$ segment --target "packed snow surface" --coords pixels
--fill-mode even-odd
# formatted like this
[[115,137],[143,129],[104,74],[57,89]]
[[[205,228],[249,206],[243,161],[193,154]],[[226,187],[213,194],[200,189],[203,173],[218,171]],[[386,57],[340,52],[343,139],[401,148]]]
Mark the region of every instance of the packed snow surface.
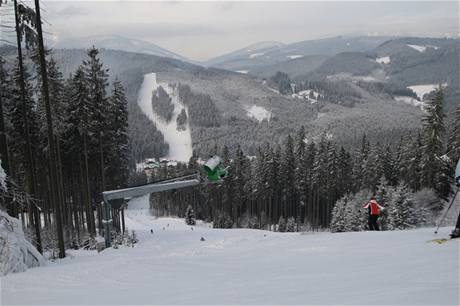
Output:
[[247,116],[253,118],[254,118],[260,122],[266,119],[266,120],[270,120],[271,116],[271,112],[265,109],[264,107],[254,105],[252,106],[247,108]]
[[314,305],[459,305],[459,251],[460,241],[453,240],[441,245],[426,241],[438,237],[446,237],[450,229],[442,228],[436,237],[432,228],[404,231],[342,233],[278,233],[258,230],[236,229],[212,229],[202,223],[192,229],[184,223],[183,219],[152,217],[147,208],[148,196],[129,202],[126,214],[128,228],[136,230],[140,242],[133,248],[108,249],[100,253],[89,251],[70,251],[71,255],[64,260],[1,278],[1,304],[40,305],[44,304],[63,305],[136,305],[145,304],[168,305],[220,305],[224,304],[273,305],[305,304]]
[[[158,129],[164,136],[165,142],[169,143],[169,153],[166,158],[177,161],[188,162],[192,154],[192,141],[189,123],[187,122],[185,130],[177,130],[177,117],[184,108],[188,118],[188,109],[181,102],[176,88],[166,83],[161,83],[157,81],[156,73],[150,73],[145,75],[138,96],[138,104],[143,112],[155,123]],[[163,119],[153,110],[152,103],[152,97],[153,91],[159,87],[160,85],[168,94],[171,98],[174,106],[174,110],[171,121],[167,122]]]
[[387,64],[391,63],[391,60],[389,56],[384,56],[386,57],[382,57],[376,58],[376,62],[383,64]]
[[[418,98],[422,100],[424,95],[429,93],[433,91],[437,88],[438,88],[439,84],[427,84],[425,85],[417,85],[409,86],[407,87],[416,93]],[[444,86],[448,84],[442,84]]]

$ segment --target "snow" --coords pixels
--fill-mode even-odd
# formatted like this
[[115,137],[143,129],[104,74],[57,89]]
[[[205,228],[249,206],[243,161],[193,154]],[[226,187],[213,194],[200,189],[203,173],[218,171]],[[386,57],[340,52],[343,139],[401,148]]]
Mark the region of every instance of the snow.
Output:
[[440,48],[439,47],[431,45],[425,45],[423,46],[419,45],[415,45],[407,44],[407,46],[414,49],[419,52],[421,52],[421,53],[426,51],[428,49],[426,48],[431,48],[436,50]]
[[389,56],[384,56],[386,57],[382,57],[376,58],[376,62],[380,63],[381,64],[390,64],[391,62],[391,60]]
[[254,105],[252,106],[247,108],[247,116],[249,117],[254,118],[260,122],[266,119],[267,120],[269,121],[271,117],[271,112],[265,109],[264,107]]
[[293,59],[301,58],[304,56],[302,55],[289,55],[285,57],[288,57],[286,58]]
[[[184,108],[188,118],[188,110],[179,99],[178,93],[176,88],[166,83],[157,82],[156,73],[150,73],[145,75],[144,74],[144,79],[138,95],[138,104],[143,112],[156,124],[157,128],[164,136],[165,142],[169,143],[169,153],[166,158],[177,161],[188,162],[192,154],[192,144],[191,131],[188,121],[185,130],[177,131],[177,117]],[[172,118],[168,123],[159,116],[159,115],[155,113],[152,107],[152,92],[160,86],[162,86],[171,98],[174,105],[174,110]]]
[[412,97],[404,96],[395,96],[394,99],[399,102],[401,102],[418,107],[423,110],[424,110],[425,103],[421,102],[416,99]]
[[264,55],[266,53],[260,52],[256,53],[254,53],[249,55],[249,59],[250,57],[251,59],[259,57]]
[[210,229],[208,224],[201,223],[191,229],[181,218],[156,218],[150,215],[148,209],[148,196],[129,202],[126,216],[128,228],[135,229],[140,242],[132,248],[107,249],[100,253],[89,251],[71,251],[72,257],[18,274],[11,274],[1,278],[2,304],[40,305],[44,304],[65,305],[73,304],[88,305],[137,305],[146,304],[169,305],[242,305],[284,305],[295,304],[324,305],[328,304],[345,305],[459,305],[459,251],[460,241],[450,241],[441,245],[426,242],[432,238],[446,237],[451,228],[441,228],[438,236],[433,235],[433,228],[405,231],[338,233],[277,233],[259,230],[237,229]]
[[[423,96],[433,91],[440,86],[438,85],[440,84],[428,84],[424,85],[417,85],[409,86],[407,87],[416,93],[420,100],[423,100]],[[441,85],[444,86],[448,85],[445,83]]]
[[0,158],[0,189],[6,190],[7,189],[6,182],[6,174],[3,168],[2,167],[2,162]]
[[[319,93],[314,91],[315,90],[304,90],[297,93],[292,94],[293,99],[294,98],[297,98],[305,100],[313,104],[317,103],[317,100],[319,96]],[[310,92],[312,92],[314,98],[310,98]]]
[[240,70],[236,71],[237,73],[246,74],[250,71],[248,70]]
[[38,266],[45,265],[45,260],[41,255],[25,238],[21,222],[17,219],[10,216],[6,213],[0,210],[0,276],[10,273],[21,272],[25,271],[29,268]]

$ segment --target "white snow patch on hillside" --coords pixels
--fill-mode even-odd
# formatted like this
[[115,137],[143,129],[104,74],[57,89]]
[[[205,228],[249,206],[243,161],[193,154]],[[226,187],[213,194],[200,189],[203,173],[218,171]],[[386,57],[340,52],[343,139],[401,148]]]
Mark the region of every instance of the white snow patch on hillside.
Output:
[[266,53],[260,52],[258,53],[254,53],[249,55],[249,59],[250,57],[251,59],[259,57],[264,55]]
[[[416,85],[406,87],[408,88],[415,92],[419,98],[419,99],[423,100],[423,96],[433,91],[440,86],[438,85],[440,84],[428,84],[424,85]],[[445,83],[441,85],[444,86],[448,85]]]
[[0,158],[0,189],[6,190],[7,189],[6,182],[6,174],[3,168],[2,167],[2,162]]
[[426,48],[431,48],[436,50],[440,48],[439,47],[431,45],[415,45],[407,44],[407,46],[413,49],[414,49],[419,52],[424,52],[428,49]]
[[235,72],[242,74],[246,74],[250,71],[248,70],[238,70]]
[[319,97],[319,93],[314,91],[315,90],[304,90],[297,93],[292,94],[292,97],[302,99],[307,101],[311,103],[312,104],[317,103],[317,101]]
[[[138,94],[138,104],[142,111],[156,124],[157,128],[164,136],[165,142],[169,143],[169,153],[166,158],[177,161],[188,162],[192,154],[192,143],[191,132],[189,122],[187,122],[185,130],[177,131],[177,117],[184,108],[188,118],[189,116],[188,109],[180,100],[178,95],[177,88],[173,87],[166,83],[157,82],[156,75],[155,73],[150,73],[145,75],[144,76],[144,80]],[[171,98],[174,108],[172,118],[168,123],[163,119],[153,110],[152,103],[152,92],[160,86],[162,86]]]
[[271,117],[271,112],[265,109],[264,107],[254,105],[250,107],[247,107],[247,116],[253,118],[254,118],[260,122],[266,119],[267,120],[269,121]]
[[376,58],[376,62],[380,63],[381,64],[390,64],[391,62],[390,56],[384,56],[386,57],[382,57]]
[[403,231],[340,233],[278,233],[259,230],[237,229],[212,229],[206,224],[201,223],[192,229],[180,218],[156,218],[147,212],[148,198],[144,197],[136,204],[129,203],[126,212],[127,224],[135,229],[140,242],[132,248],[107,249],[100,253],[88,251],[69,251],[73,257],[22,273],[8,275],[2,279],[2,303],[22,305],[65,305],[77,303],[83,305],[141,305],[145,304],[170,305],[239,305],[243,303],[253,305],[302,305],[459,305],[459,251],[460,241],[450,241],[444,244],[426,243],[430,239],[447,236],[451,228],[441,228],[437,236],[433,235],[433,228]]
[[424,110],[425,103],[422,102],[417,100],[412,97],[404,96],[395,96],[394,99],[399,102],[401,102],[418,107],[422,110]]
[[288,57],[286,58],[293,59],[301,58],[304,56],[302,55],[289,55],[285,57]]

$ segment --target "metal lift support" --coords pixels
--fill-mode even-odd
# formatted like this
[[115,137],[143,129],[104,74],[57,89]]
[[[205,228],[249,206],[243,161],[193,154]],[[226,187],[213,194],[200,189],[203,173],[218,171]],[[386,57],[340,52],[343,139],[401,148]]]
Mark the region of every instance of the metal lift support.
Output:
[[[122,189],[107,191],[102,192],[103,199],[102,206],[102,216],[105,232],[104,234],[106,247],[111,247],[111,233],[110,235],[112,221],[111,214],[111,205],[110,201],[119,200],[125,200],[153,193],[166,191],[174,189],[179,189],[198,185],[203,182],[199,172],[189,175],[153,183],[140,186]],[[227,168],[223,169],[221,166],[221,160],[219,156],[214,156],[205,163],[203,167],[207,175],[207,183],[217,183],[225,177],[227,173]]]
[[176,189],[180,189],[193,186],[199,185],[201,182],[199,174],[189,175],[168,180],[153,183],[140,186],[116,190],[106,191],[102,192],[103,200],[102,207],[103,221],[105,232],[104,236],[106,247],[111,247],[111,233],[110,235],[112,220],[110,210],[111,206],[110,201],[119,199],[126,200],[148,194]]

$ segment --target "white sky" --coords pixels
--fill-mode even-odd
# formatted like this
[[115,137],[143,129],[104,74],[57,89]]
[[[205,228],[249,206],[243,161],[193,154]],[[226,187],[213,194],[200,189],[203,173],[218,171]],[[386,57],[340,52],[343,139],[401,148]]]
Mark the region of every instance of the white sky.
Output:
[[143,1],[53,1],[48,0],[42,5],[44,9],[43,16],[51,24],[45,24],[45,30],[52,32],[57,39],[71,36],[80,37],[96,35],[114,34],[148,41],[192,59],[203,60],[235,50],[260,41],[280,41],[286,43],[333,36],[354,34],[365,35],[369,34],[376,35],[445,36],[458,37],[459,29],[459,5],[457,1],[445,2],[422,2],[418,1],[402,2],[379,1],[353,2],[346,1],[336,2],[268,2],[264,1],[250,2],[165,2]]

